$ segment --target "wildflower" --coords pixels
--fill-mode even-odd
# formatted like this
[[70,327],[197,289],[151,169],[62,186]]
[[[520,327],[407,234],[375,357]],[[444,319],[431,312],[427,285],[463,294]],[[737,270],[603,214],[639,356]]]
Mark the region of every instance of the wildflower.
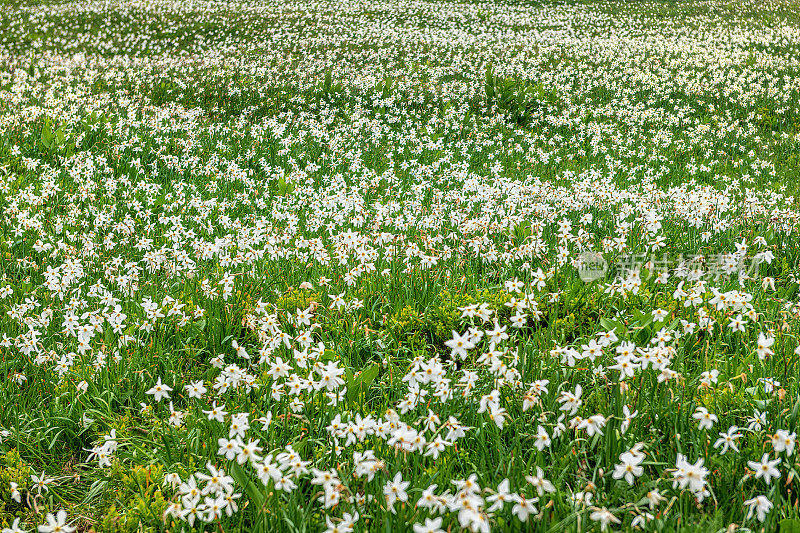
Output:
[[662,322],[668,316],[668,312],[662,309],[656,309],[652,311],[651,312],[654,321],[657,322]]
[[[179,485],[177,493],[183,495],[185,501],[198,501],[202,493],[198,486],[194,475],[190,475],[189,479],[184,483]],[[187,507],[191,507],[191,505],[187,505]]]
[[781,387],[781,383],[773,378],[767,378],[761,377],[758,381],[762,383],[765,393],[772,393],[775,389]]
[[647,492],[645,497],[651,510],[658,506],[661,502],[667,499],[661,495],[658,489],[654,489]]
[[14,520],[10,528],[3,528],[2,533],[26,533],[26,531],[21,528],[20,523],[21,518],[17,517]]
[[387,482],[383,488],[383,492],[387,500],[387,505],[392,513],[396,513],[394,507],[395,501],[407,502],[408,498],[408,495],[405,490],[410,486],[410,482],[402,481],[402,475],[399,471],[395,476],[393,480]]
[[504,479],[499,485],[497,491],[493,494],[487,497],[486,501],[493,504],[487,509],[489,513],[502,509],[504,504],[515,500],[516,495],[509,491],[509,479]]
[[440,499],[436,496],[435,491],[438,486],[439,485],[433,484],[428,487],[429,488],[424,489],[421,496],[417,502],[417,507],[432,509],[433,508],[437,508],[440,504]]
[[767,425],[766,416],[766,412],[761,412],[757,410],[754,410],[754,415],[748,418],[748,430],[756,432],[761,431],[763,426]]
[[645,529],[648,522],[654,519],[654,515],[649,513],[645,512],[644,513],[636,515],[631,522],[631,526],[634,528]]
[[291,492],[298,487],[289,476],[281,476],[279,479],[274,481],[274,485],[276,489],[286,492]]
[[75,527],[69,526],[67,523],[67,513],[63,510],[59,510],[55,516],[51,513],[47,514],[46,519],[47,523],[43,525],[39,525],[38,528],[39,533],[71,533],[75,531]]
[[203,410],[203,413],[206,414],[209,420],[214,420],[220,422],[224,422],[224,418],[227,414],[227,412],[217,406],[216,401],[212,403],[212,407],[209,411]]
[[715,369],[710,370],[712,371],[705,371],[701,373],[701,378],[700,380],[701,384],[707,387],[710,387],[718,381],[719,371]]
[[181,479],[178,473],[169,473],[164,476],[163,485],[168,485],[174,488],[182,483]]
[[524,478],[535,487],[539,495],[542,496],[545,492],[550,493],[555,492],[555,487],[551,482],[544,478],[544,473],[542,469],[537,466],[536,469],[537,473],[533,476],[529,475]]
[[775,434],[771,436],[771,442],[776,453],[786,451],[787,456],[792,456],[796,442],[796,432],[789,433],[788,430],[777,430]]
[[774,353],[771,348],[775,341],[775,337],[765,337],[763,333],[759,333],[757,344],[757,354],[760,360],[764,360],[768,356]]
[[741,314],[731,319],[728,325],[732,330],[734,332],[744,332],[746,323]]
[[228,517],[232,516],[235,513],[239,510],[236,500],[241,497],[241,493],[228,492],[222,495],[224,503],[223,509]]
[[527,498],[521,494],[512,509],[512,514],[516,516],[522,523],[526,522],[529,516],[538,513],[538,509],[534,506],[538,502],[538,498]]
[[257,454],[263,449],[257,445],[261,439],[254,439],[256,440],[251,440],[245,445],[241,446],[236,457],[237,464],[243,464],[246,462],[256,463],[260,460],[260,456]]
[[748,520],[752,518],[754,511],[756,514],[758,522],[763,522],[766,518],[767,513],[772,509],[773,505],[771,501],[764,495],[760,495],[744,501],[744,505],[748,507],[748,512],[746,518]]
[[771,482],[772,478],[778,479],[782,476],[776,466],[782,462],[780,458],[770,461],[769,458],[769,454],[765,453],[760,462],[748,461],[748,465],[754,472],[755,478],[763,478],[768,486]]
[[593,436],[596,434],[603,435],[602,429],[606,423],[606,418],[599,414],[597,414],[585,419],[579,424],[578,429],[585,429],[589,436]]
[[634,478],[643,475],[643,469],[640,465],[644,458],[644,454],[637,454],[635,455],[630,452],[623,452],[619,457],[621,463],[616,465],[612,477],[615,479],[620,479],[624,478],[630,485],[633,485]]
[[442,519],[441,517],[433,519],[426,519],[424,525],[420,523],[414,523],[413,528],[414,533],[445,533],[443,529],[441,529]]
[[155,401],[159,401],[162,399],[169,399],[169,392],[172,391],[172,388],[162,383],[161,378],[159,377],[156,385],[147,391],[146,390],[146,394],[153,395]]
[[534,444],[539,451],[541,451],[545,448],[551,446],[551,441],[550,437],[545,429],[540,425],[537,428],[536,440]]
[[33,483],[33,488],[37,489],[37,494],[41,494],[44,490],[46,493],[49,489],[49,485],[55,480],[52,478],[47,478],[43,471],[40,476],[33,474],[31,475],[31,479]]
[[499,429],[503,429],[507,413],[506,409],[499,407],[495,407],[497,408],[492,408],[489,414],[490,419],[494,422]]
[[726,433],[719,432],[719,438],[714,444],[714,449],[721,447],[720,454],[724,455],[729,448],[738,454],[739,450],[737,446],[736,439],[741,438],[742,434],[738,432],[739,428],[734,425],[729,428]]
[[577,507],[581,507],[590,505],[593,498],[593,493],[586,491],[579,491],[570,494],[570,500],[573,505]]
[[238,438],[243,438],[249,428],[248,413],[238,413],[231,416],[231,421],[229,427],[229,438],[240,437]]
[[706,477],[709,473],[708,469],[704,467],[704,461],[701,457],[693,464],[689,463],[682,454],[678,454],[676,461],[676,469],[673,473],[673,487],[679,487],[682,489],[687,489],[691,492],[701,501],[707,496],[706,481]]
[[602,508],[597,508],[595,507],[590,515],[590,519],[597,522],[600,522],[601,527],[601,531],[605,531],[610,523],[619,524],[620,520],[604,507]]
[[189,398],[194,398],[201,399],[202,397],[207,391],[206,387],[203,384],[203,380],[199,380],[183,386],[185,389]]
[[582,389],[581,385],[576,385],[575,392],[563,391],[558,399],[561,404],[560,410],[569,411],[569,415],[574,415],[582,404],[581,397]]
[[224,456],[228,460],[232,460],[240,454],[243,443],[238,438],[230,440],[223,438],[218,438],[218,444],[219,448],[217,454]]
[[209,462],[206,466],[210,474],[209,476],[199,471],[196,475],[199,480],[207,482],[201,493],[204,495],[211,494],[218,495],[224,493],[229,493],[233,492],[233,478],[226,475],[224,471],[220,469],[219,470]]
[[718,421],[717,416],[711,413],[704,407],[698,407],[692,417],[699,421],[699,430],[707,429],[711,429],[714,423]]
[[465,333],[464,335],[459,335],[456,331],[452,331],[452,338],[444,343],[451,349],[451,357],[455,358],[458,357],[462,359],[466,358],[468,351],[476,346],[469,340],[469,333]]

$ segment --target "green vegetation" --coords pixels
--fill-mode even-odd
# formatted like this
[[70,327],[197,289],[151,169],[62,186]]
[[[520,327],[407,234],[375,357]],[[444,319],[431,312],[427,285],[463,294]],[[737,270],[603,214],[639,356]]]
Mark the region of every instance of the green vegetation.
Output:
[[800,451],[796,444],[800,409],[800,45],[800,5],[794,1],[460,1],[364,3],[355,1],[85,2],[0,1],[0,460],[0,530],[4,532],[317,531],[789,531],[800,530]]

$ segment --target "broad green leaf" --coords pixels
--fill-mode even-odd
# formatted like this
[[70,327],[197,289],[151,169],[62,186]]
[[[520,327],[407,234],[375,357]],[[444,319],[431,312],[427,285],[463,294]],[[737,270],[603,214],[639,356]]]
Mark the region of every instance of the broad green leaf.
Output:
[[374,363],[358,375],[350,379],[348,383],[347,397],[351,400],[356,400],[360,395],[366,391],[378,375],[380,367],[378,363]]
[[235,479],[238,484],[244,488],[245,492],[252,502],[256,505],[258,509],[263,509],[266,503],[266,495],[253,481],[239,464],[235,462],[231,462],[231,476]]
[[609,331],[613,329],[618,336],[623,335],[627,332],[627,328],[619,321],[613,320],[606,318],[601,318],[600,323],[605,329]]
[[44,144],[49,148],[52,143],[53,135],[49,119],[44,122],[41,134],[41,139]]
[[794,518],[788,518],[780,521],[779,524],[779,533],[800,533],[800,519]]

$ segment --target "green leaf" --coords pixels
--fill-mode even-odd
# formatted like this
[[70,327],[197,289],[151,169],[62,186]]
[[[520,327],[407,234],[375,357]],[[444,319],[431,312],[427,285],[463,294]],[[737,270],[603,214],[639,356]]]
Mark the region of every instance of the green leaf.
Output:
[[266,502],[266,496],[246,473],[243,469],[242,466],[235,462],[231,462],[231,476],[235,479],[237,483],[243,487],[249,499],[256,505],[259,510],[264,509]]
[[164,205],[164,204],[166,200],[166,194],[162,193],[156,200],[153,205],[153,209],[157,209]]
[[800,395],[798,395],[797,399],[794,404],[792,411],[788,419],[789,424],[793,426],[797,423],[798,418],[798,414],[800,411]]
[[41,134],[40,138],[43,145],[49,150],[50,150],[53,144],[53,134],[51,126],[49,119],[46,119],[42,128]]
[[779,525],[779,529],[780,533],[800,533],[800,519],[795,518],[787,519],[780,520]]
[[488,99],[491,100],[495,98],[495,82],[491,64],[486,66],[485,83],[485,88],[486,94]]
[[618,321],[605,318],[600,318],[600,324],[608,331],[613,330],[619,336],[626,335],[627,329],[623,324]]
[[81,503],[89,503],[99,497],[107,487],[108,482],[103,480],[95,480],[92,484],[89,490]]
[[666,329],[667,332],[671,332],[671,331],[675,330],[680,323],[680,318],[676,318]]
[[654,320],[652,314],[648,313],[644,313],[638,310],[634,310],[633,315],[634,317],[635,327],[641,329],[651,324]]
[[262,533],[266,531],[265,524],[263,520],[267,503],[266,486],[262,489],[250,478],[239,464],[235,462],[231,462],[231,475],[239,485],[241,485],[249,499],[256,507],[255,511],[256,521],[252,526],[251,530],[257,533]]
[[349,380],[347,394],[348,399],[352,401],[357,399],[361,393],[365,393],[368,388],[378,375],[380,367],[379,363],[374,363],[364,370],[358,375]]
[[758,400],[754,400],[754,404],[760,409],[762,410],[766,409],[769,405],[770,404],[770,400],[769,399],[765,400],[761,400],[757,399]]

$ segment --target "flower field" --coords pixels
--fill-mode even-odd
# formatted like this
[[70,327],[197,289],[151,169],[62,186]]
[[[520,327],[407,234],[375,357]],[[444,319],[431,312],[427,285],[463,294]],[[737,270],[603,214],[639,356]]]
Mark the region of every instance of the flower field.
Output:
[[761,531],[800,532],[800,6],[795,0],[688,1],[357,0],[0,0],[0,530],[4,533],[213,531],[230,532]]

